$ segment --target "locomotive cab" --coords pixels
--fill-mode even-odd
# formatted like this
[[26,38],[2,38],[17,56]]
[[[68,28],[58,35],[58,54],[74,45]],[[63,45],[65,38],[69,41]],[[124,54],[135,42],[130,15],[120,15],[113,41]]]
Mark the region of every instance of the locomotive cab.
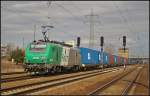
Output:
[[25,62],[24,60],[25,66],[25,70],[32,72],[33,70],[33,72],[39,70],[39,69],[43,70],[44,68],[43,64],[46,64],[47,62],[47,57],[46,59],[47,55],[47,51],[46,53],[47,49],[47,44],[45,43],[32,43],[28,45],[25,52],[25,59],[24,57]]
[[50,69],[54,66],[58,66],[56,65],[60,64],[61,58],[61,52],[62,48],[55,44],[48,43],[44,42],[39,42],[41,43],[32,43],[27,46],[25,54],[25,70],[29,72],[46,72],[50,71]]
[[29,65],[32,64],[30,65],[35,64],[46,63],[46,54],[47,56],[46,51],[46,44],[32,44],[28,45],[28,47],[26,48],[25,59],[25,63]]

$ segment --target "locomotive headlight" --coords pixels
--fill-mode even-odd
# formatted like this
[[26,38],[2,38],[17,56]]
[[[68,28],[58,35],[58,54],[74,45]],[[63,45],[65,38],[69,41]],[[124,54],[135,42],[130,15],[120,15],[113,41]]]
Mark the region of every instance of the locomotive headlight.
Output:
[[26,60],[26,63],[28,63],[28,60]]
[[53,60],[54,59],[50,59],[51,63]]
[[29,61],[30,60],[26,59],[26,63],[29,63]]

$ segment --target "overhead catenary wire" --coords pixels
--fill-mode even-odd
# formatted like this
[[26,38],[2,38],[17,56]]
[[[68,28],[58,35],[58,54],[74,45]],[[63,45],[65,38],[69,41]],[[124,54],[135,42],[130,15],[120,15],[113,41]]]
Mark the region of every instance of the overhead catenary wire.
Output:
[[36,29],[36,25],[34,25],[34,35],[33,33],[34,37],[34,40],[32,41],[35,41],[35,37],[36,33],[35,35]]
[[84,21],[81,19],[79,19],[79,17],[73,14],[70,10],[66,8],[62,5],[57,3],[54,3],[59,7],[60,7],[65,11],[70,14],[78,20],[82,22],[84,25]]
[[120,9],[120,8],[114,1],[113,3],[114,5],[118,11],[118,12],[122,18],[124,24],[125,23],[126,23],[128,28],[127,28],[129,32],[132,32],[131,28],[129,26],[128,21],[125,17]]
[[[79,19],[79,17],[75,15],[68,9],[62,5],[57,3],[52,3],[54,4],[61,8],[62,9],[66,12],[70,14],[71,15],[73,16],[71,17],[75,17],[75,19],[82,22],[83,25],[84,23],[85,22],[81,19]],[[74,36],[70,33],[67,33],[71,35],[74,37],[75,36],[76,38],[77,36],[78,35],[74,35]],[[57,23],[56,21],[55,23]]]
[[[61,8],[68,13],[74,17],[76,17],[74,18],[80,21],[84,24],[85,24],[83,20],[81,19],[79,19],[79,17],[75,15],[68,9],[62,5],[57,3],[52,3],[54,4]],[[74,6],[74,7],[80,9],[78,7]],[[55,21],[55,23],[56,23],[56,22]]]
[[[117,10],[120,16],[121,18],[122,16],[122,23],[126,24],[127,25],[127,29],[130,34],[132,32],[132,30],[129,25],[128,21],[124,15],[120,8],[116,3],[117,2],[113,2],[113,3]],[[123,34],[127,36],[128,36],[127,32],[123,32],[127,34]],[[121,37],[119,35],[119,40],[121,40]]]
[[[47,10],[48,12],[47,12],[47,19],[48,19],[48,22],[47,23],[48,25],[50,25],[50,23],[49,22],[51,22],[51,24],[54,24],[55,23],[57,25],[58,22],[55,21],[54,18],[52,19],[52,17],[50,17],[50,12],[49,12],[50,7],[52,6],[52,1],[48,1],[46,3],[47,4]],[[57,28],[57,30],[59,30],[61,32],[62,30],[61,30]],[[50,34],[48,34],[48,38]],[[53,5],[56,3],[53,3]],[[60,5],[61,7],[64,7]],[[54,1],[53,1],[54,2]],[[67,10],[67,9],[66,9]],[[48,33],[49,33],[49,32]]]
[[[125,14],[124,16],[120,9],[118,5],[114,3],[115,6],[118,10],[120,14],[123,19],[123,21],[127,24],[128,30],[132,35],[134,33],[132,32],[137,32],[137,31],[135,27],[135,23],[130,23],[130,26],[128,20],[128,19],[130,16],[131,15],[126,16],[126,17],[125,19]],[[136,35],[138,34],[132,36],[136,36],[135,39],[135,41],[140,41],[141,38],[139,37],[142,35]],[[128,11],[128,7],[124,9],[126,12],[126,13],[130,13]],[[128,18],[127,19],[127,17],[128,17]],[[134,30],[133,31],[133,29],[134,29]],[[142,49],[141,50],[142,52]],[[133,51],[133,50],[132,49],[132,51]]]
[[[127,28],[130,33],[132,32],[132,31],[128,23],[128,20],[127,20],[122,12],[117,4],[114,2],[114,4],[119,13],[123,20],[123,22],[127,24]],[[124,50],[124,52],[123,57],[125,54],[125,49]],[[124,66],[125,68],[125,64],[124,62]],[[123,44],[124,48],[126,48],[125,47]],[[126,35],[127,37],[127,34]]]

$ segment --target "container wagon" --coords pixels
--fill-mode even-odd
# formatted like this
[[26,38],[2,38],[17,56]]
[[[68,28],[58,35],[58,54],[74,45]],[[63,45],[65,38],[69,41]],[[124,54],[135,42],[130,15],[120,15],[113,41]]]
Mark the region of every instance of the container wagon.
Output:
[[90,49],[88,48],[80,47],[79,50],[80,48],[81,62],[82,66],[85,67],[96,67],[100,66],[100,60],[99,55],[100,57],[100,52],[95,50]]
[[84,47],[80,48],[81,59],[81,63],[83,67],[88,66],[86,65],[91,65],[91,59],[92,61],[91,54],[92,54],[90,49],[86,48],[82,48]]

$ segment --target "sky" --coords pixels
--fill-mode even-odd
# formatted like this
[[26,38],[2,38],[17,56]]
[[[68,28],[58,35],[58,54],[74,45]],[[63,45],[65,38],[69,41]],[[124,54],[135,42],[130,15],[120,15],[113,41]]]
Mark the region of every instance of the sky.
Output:
[[[79,36],[81,37],[81,47],[89,47],[90,29],[90,16],[92,9],[94,14],[93,19],[93,23],[94,31],[92,31],[94,35],[94,44],[93,49],[100,50],[100,36],[104,36],[104,50],[107,50],[109,48],[113,50],[113,54],[117,54],[117,50],[122,47],[122,38],[124,34],[127,38],[127,42],[126,47],[129,48],[129,56],[132,57],[142,56],[147,57],[149,56],[149,1],[54,1],[50,2],[46,1],[1,1],[1,43],[12,43],[18,46],[23,47],[23,40],[24,42],[24,48],[28,44],[33,41],[34,34],[35,30],[35,40],[43,39],[42,31],[41,26],[49,24],[55,27],[49,30],[49,40],[67,41],[74,40]],[[50,16],[50,19],[46,18]]]

